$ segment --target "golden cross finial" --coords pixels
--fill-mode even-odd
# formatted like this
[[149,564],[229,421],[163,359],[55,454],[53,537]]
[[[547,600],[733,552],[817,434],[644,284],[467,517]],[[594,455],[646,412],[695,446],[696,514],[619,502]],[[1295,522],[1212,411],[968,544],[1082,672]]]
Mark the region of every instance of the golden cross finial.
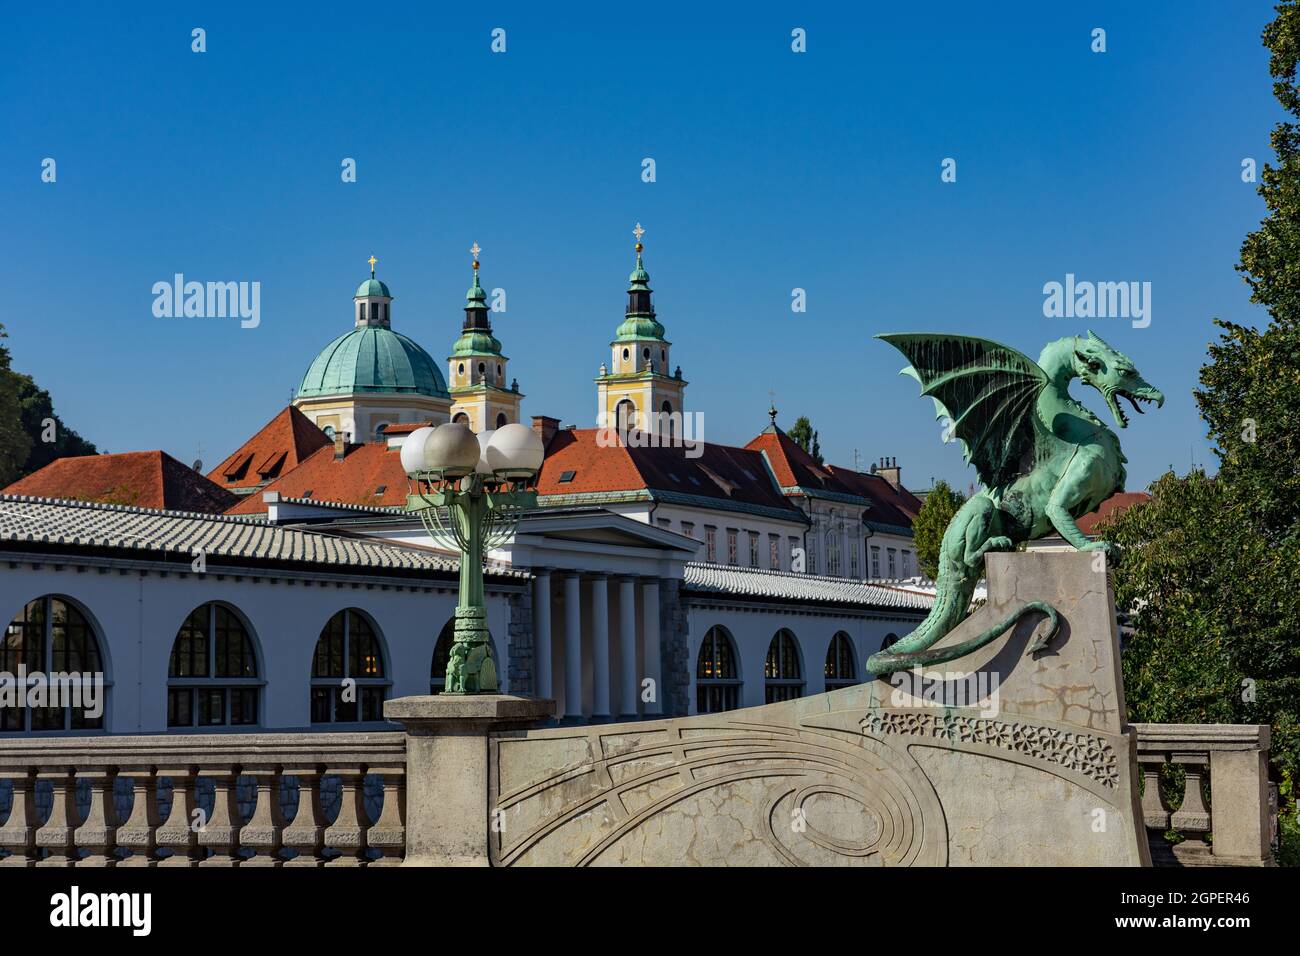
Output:
[[375,265],[378,259],[372,255],[368,260],[371,270],[372,278],[375,273]]
[[482,251],[476,241],[475,241],[469,250],[473,257],[473,269],[477,270],[479,267],[479,253]]
[[639,254],[643,248],[641,241],[641,237],[644,235],[645,231],[638,220],[635,226],[633,233],[636,238],[636,250]]

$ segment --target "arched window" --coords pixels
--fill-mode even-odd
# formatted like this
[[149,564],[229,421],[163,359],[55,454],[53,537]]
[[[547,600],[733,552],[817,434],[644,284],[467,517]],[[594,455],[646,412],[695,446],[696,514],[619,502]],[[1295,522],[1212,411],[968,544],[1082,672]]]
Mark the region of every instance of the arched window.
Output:
[[726,629],[720,626],[714,626],[706,633],[698,654],[696,679],[697,713],[714,713],[736,709],[740,706],[740,689],[742,684],[737,669],[735,648],[730,635]]
[[385,433],[390,423],[385,422],[377,425],[374,430],[376,441],[383,441],[384,439]]
[[665,400],[660,407],[661,419],[659,431],[661,436],[671,444],[674,444],[678,438],[677,429],[672,416],[673,412],[672,406],[669,401]]
[[496,428],[500,429],[507,424],[507,416],[503,413],[499,413],[496,419]]
[[769,646],[765,664],[765,698],[767,703],[789,700],[802,696],[804,686],[796,639],[791,631],[782,627],[774,636]]
[[847,633],[842,631],[835,634],[829,646],[825,662],[824,676],[827,691],[859,683],[851,638]]
[[234,610],[222,604],[211,602],[198,607],[188,616],[178,632],[170,658],[168,686],[168,727],[197,727],[257,724],[260,686],[253,643],[244,622]]
[[[431,664],[430,685],[430,693],[435,695],[443,693],[445,686],[446,673],[455,636],[455,620],[453,616],[443,627],[436,644]],[[496,665],[497,659],[493,641],[489,632],[488,654]],[[504,685],[504,677],[498,665],[498,682]]]
[[900,640],[899,636],[893,633],[889,633],[884,638],[881,645],[881,650],[887,650]]
[[[28,602],[7,627],[0,648],[0,671],[10,678],[17,706],[0,706],[0,731],[48,731],[102,729],[107,705],[107,689],[100,647],[94,629],[83,612],[68,600],[50,594]],[[16,681],[20,670],[28,675],[22,683]]]
[[469,418],[463,411],[455,415],[452,420],[455,423],[463,424],[469,426]]
[[332,442],[335,438],[335,428],[331,425],[326,425],[322,430],[327,438]]
[[383,702],[391,682],[385,676],[381,643],[369,618],[357,609],[349,608],[334,614],[322,629],[313,657],[310,696],[312,723],[383,721]]
[[619,436],[624,436],[636,427],[636,406],[632,401],[625,399],[617,403],[616,410],[616,429]]

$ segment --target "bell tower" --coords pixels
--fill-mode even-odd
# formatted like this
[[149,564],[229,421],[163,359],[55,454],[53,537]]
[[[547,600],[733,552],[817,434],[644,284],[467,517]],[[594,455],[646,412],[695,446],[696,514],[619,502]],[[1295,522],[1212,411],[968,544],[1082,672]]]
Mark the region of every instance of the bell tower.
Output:
[[669,420],[658,416],[676,413],[678,423],[683,412],[685,382],[679,366],[670,373],[670,343],[664,337],[664,328],[657,320],[652,301],[652,292],[642,258],[644,230],[638,221],[634,229],[636,258],[635,267],[629,278],[628,301],[624,319],[611,343],[610,365],[602,365],[596,381],[598,388],[598,427],[633,428],[670,434]]
[[451,421],[465,423],[476,433],[495,429],[505,424],[518,423],[520,404],[524,396],[519,392],[517,380],[507,385],[507,357],[502,354],[500,342],[493,334],[489,319],[485,292],[479,280],[479,255],[481,248],[475,242],[470,250],[472,255],[473,283],[467,293],[463,328],[448,360],[449,391],[452,398]]

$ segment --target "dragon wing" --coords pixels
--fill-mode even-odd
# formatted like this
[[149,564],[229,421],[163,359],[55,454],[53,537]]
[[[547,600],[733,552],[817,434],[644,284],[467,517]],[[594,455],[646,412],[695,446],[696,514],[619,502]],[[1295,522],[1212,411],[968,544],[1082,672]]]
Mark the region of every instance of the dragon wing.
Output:
[[912,364],[901,371],[921,383],[922,393],[934,399],[937,419],[947,417],[953,422],[952,433],[961,441],[966,461],[974,465],[982,482],[991,489],[1007,484],[1032,465],[1032,457],[1037,441],[1035,406],[1039,394],[1048,382],[1046,374],[1036,363],[1015,349],[982,338],[943,334],[884,334],[876,336],[899,349]]

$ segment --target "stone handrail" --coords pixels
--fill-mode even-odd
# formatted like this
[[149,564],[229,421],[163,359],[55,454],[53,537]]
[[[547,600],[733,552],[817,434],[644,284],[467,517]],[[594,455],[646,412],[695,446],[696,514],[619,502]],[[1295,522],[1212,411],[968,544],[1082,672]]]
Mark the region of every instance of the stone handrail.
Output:
[[[396,865],[405,857],[406,737],[402,732],[313,732],[82,737],[9,738],[0,743],[0,785],[8,783],[10,811],[0,828],[0,866],[247,866]],[[327,793],[339,806],[331,821],[322,798]],[[373,814],[366,803],[379,804]]]
[[[1187,839],[1170,853],[1174,865],[1272,865],[1276,828],[1276,806],[1271,802],[1267,766],[1270,737],[1269,725],[1195,724],[1136,724],[1138,759],[1144,779],[1143,816],[1154,845],[1159,846],[1166,830],[1179,830]],[[1172,810],[1159,787],[1160,771],[1166,765],[1182,766],[1186,773],[1185,794],[1180,808]],[[1202,785],[1208,774],[1210,793],[1209,805],[1204,800]],[[1155,865],[1170,862],[1153,858]]]

